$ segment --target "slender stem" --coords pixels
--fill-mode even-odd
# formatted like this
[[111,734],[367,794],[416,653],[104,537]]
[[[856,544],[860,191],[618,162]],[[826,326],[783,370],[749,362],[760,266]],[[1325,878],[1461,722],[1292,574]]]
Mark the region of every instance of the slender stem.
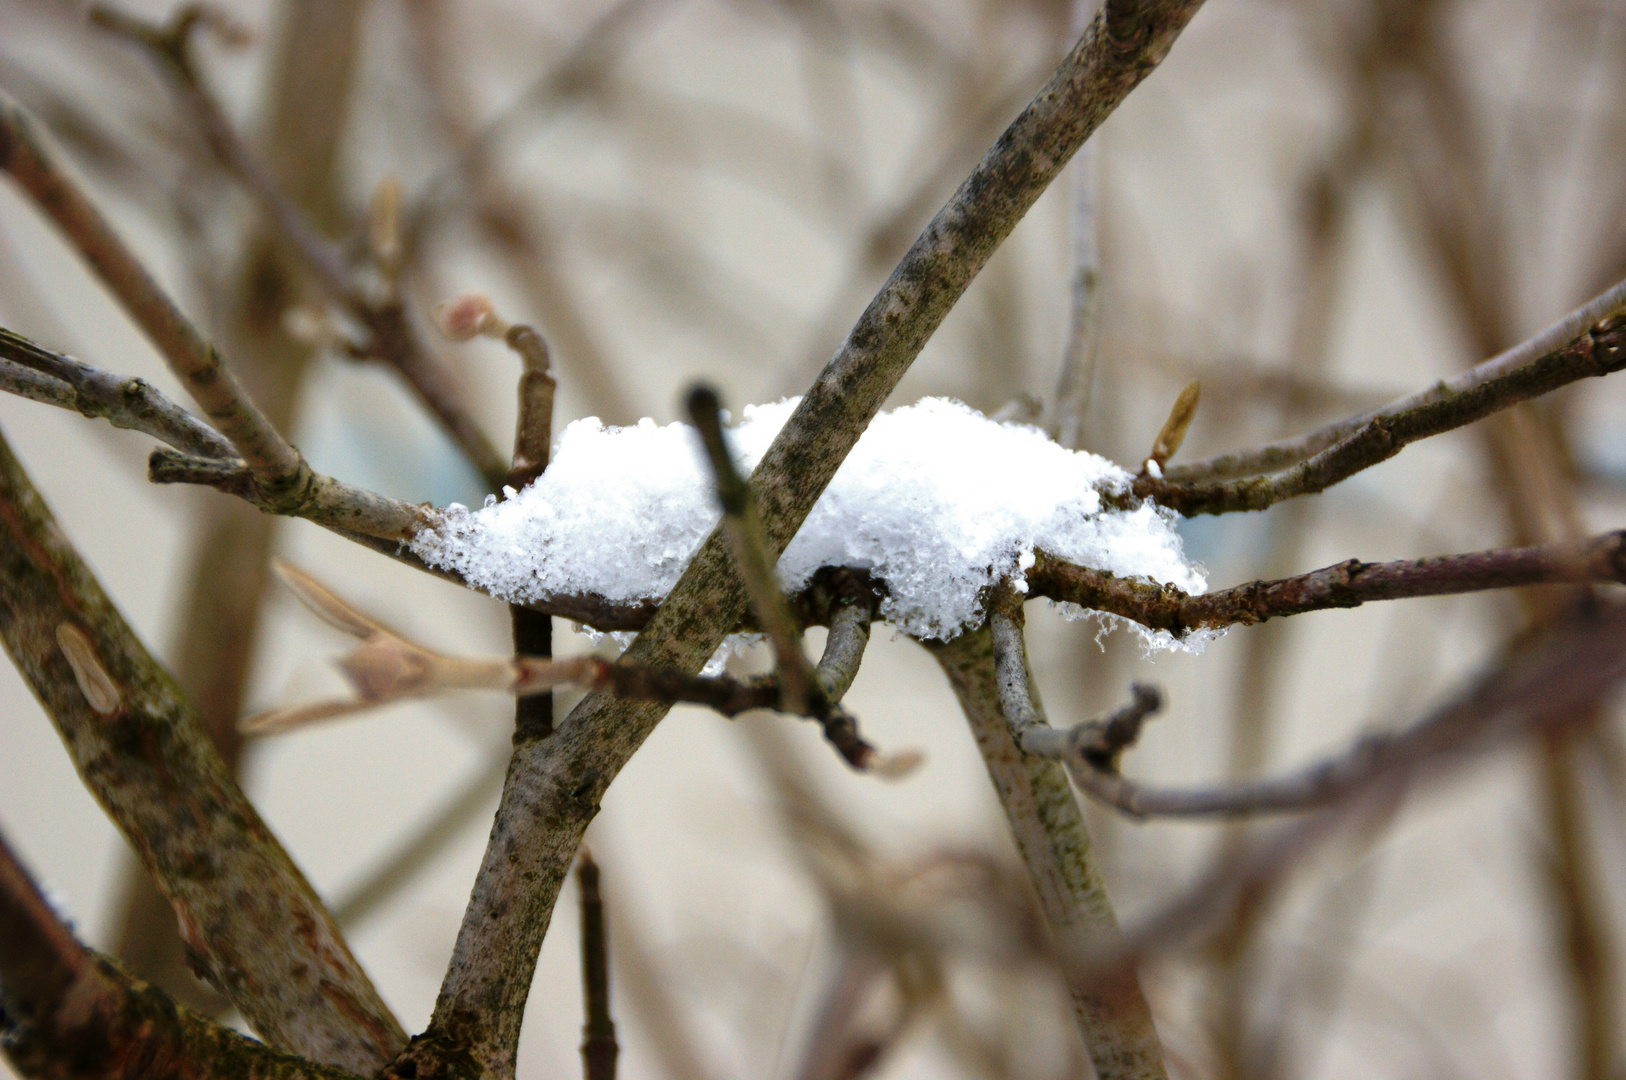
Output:
[[1093,387],[1100,342],[1101,316],[1101,281],[1098,227],[1099,186],[1098,143],[1086,141],[1073,162],[1073,272],[1070,295],[1069,323],[1050,431],[1059,444],[1070,449],[1081,449]]
[[589,851],[583,847],[578,865],[578,882],[581,914],[580,923],[583,988],[585,1018],[581,1050],[585,1080],[615,1080],[618,1051],[615,1028],[610,1011],[609,958],[603,901],[600,892],[600,875]]
[[255,1080],[356,1080],[355,1074],[281,1053],[181,1007],[161,991],[135,981],[107,959],[85,948],[50,906],[6,842],[0,836],[0,1001],[0,1046],[15,1073],[38,1080],[79,1080],[84,1077],[117,1076],[138,1080],[204,1080],[208,1077],[229,1076]]
[[201,722],[168,673],[146,651],[75,551],[5,444],[0,439],[0,639],[55,725],[81,777],[137,851],[173,906],[194,961],[269,1044],[326,1063],[369,1074],[402,1048],[407,1038],[361,969],[318,897],[238,787]]
[[781,689],[789,710],[819,715],[828,712],[829,705],[801,648],[801,631],[774,576],[776,557],[770,554],[749,482],[738,471],[722,428],[721,406],[715,391],[699,385],[689,395],[688,410],[705,448],[723,515],[722,528],[754,614],[773,646]]
[[304,487],[274,500],[228,442],[144,381],[120,376],[46,349],[13,332],[0,327],[0,363],[13,362],[46,375],[45,383],[10,367],[0,367],[0,389],[107,420],[115,426],[144,431],[186,452],[156,449],[148,465],[153,482],[204,484],[238,496],[268,512],[302,517],[333,528],[351,530],[390,540],[407,539],[436,519],[435,511],[401,502],[306,469]]
[[[518,384],[518,405],[513,452],[504,490],[521,490],[539,478],[549,465],[556,381],[550,370],[550,354],[545,340],[529,325],[516,324],[505,333],[506,344],[521,358],[522,370]],[[553,652],[552,615],[519,605],[510,605],[511,632],[515,655],[551,657]],[[549,692],[517,698],[515,708],[515,741],[520,742],[551,735],[554,724],[554,694]]]
[[310,470],[297,450],[281,437],[248,395],[215,348],[204,339],[168,297],[80,189],[43,146],[23,110],[9,99],[0,98],[0,168],[4,168],[63,233],[153,342],[212,423],[231,442],[268,498],[276,502],[301,495],[310,482]]
[[1081,1035],[1100,1079],[1165,1078],[1161,1048],[1134,969],[1125,966],[1110,983],[1103,983],[1087,957],[1118,948],[1119,928],[1090,850],[1089,840],[1064,770],[1055,762],[1022,754],[1013,733],[1044,722],[1026,668],[1019,603],[1008,603],[994,611],[987,625],[931,648],[958,696],[1025,863],[1053,937],[1062,973],[1070,990]]
[[[755,616],[772,643],[776,656],[775,676],[780,697],[779,709],[811,716],[820,721],[827,739],[854,768],[865,769],[876,759],[876,750],[859,735],[856,719],[832,700],[802,650],[802,632],[778,583],[749,482],[738,471],[723,434],[720,403],[712,390],[702,386],[691,391],[688,408],[707,452],[723,513],[722,527]],[[841,659],[850,666],[854,677],[863,652],[849,649]]]

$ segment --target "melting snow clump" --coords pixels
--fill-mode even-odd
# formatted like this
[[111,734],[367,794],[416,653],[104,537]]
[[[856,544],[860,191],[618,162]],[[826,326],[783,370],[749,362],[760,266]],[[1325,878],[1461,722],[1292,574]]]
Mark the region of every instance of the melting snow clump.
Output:
[[[1037,548],[1065,560],[1129,577],[1149,578],[1196,594],[1206,588],[1203,572],[1184,559],[1172,512],[1149,504],[1127,511],[1102,509],[1100,492],[1127,487],[1130,475],[1102,457],[1063,449],[1032,426],[994,422],[955,400],[931,398],[874,418],[778,564],[779,581],[790,592],[800,589],[823,566],[865,567],[889,586],[881,617],[912,637],[946,639],[983,618],[978,593],[999,581],[1021,583]],[[503,600],[526,602],[557,594],[596,593],[615,603],[664,597],[720,517],[698,437],[685,423],[610,428],[589,417],[564,428],[547,471],[527,489],[473,511],[454,503],[440,528],[414,538],[411,549],[432,565],[454,571]],[[754,467],[792,412],[795,399],[748,408],[731,436],[743,468]]]

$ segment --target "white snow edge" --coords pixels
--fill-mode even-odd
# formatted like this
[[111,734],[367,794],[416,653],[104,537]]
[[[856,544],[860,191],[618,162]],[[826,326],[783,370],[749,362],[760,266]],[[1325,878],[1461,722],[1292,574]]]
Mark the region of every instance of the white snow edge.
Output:
[[[1126,488],[1130,475],[1104,457],[1063,449],[1034,426],[994,421],[950,398],[930,398],[875,417],[780,560],[777,575],[786,591],[799,591],[822,566],[866,568],[889,587],[880,615],[908,636],[945,640],[982,621],[981,591],[1003,581],[1022,589],[1037,548],[1076,564],[1201,592],[1207,587],[1204,571],[1185,559],[1172,511],[1147,503],[1128,511],[1102,508],[1101,491]],[[606,427],[595,417],[569,424],[559,436],[549,469],[533,484],[473,511],[453,503],[440,528],[419,534],[409,545],[426,563],[456,572],[499,599],[525,604],[552,595],[595,593],[616,604],[664,598],[720,517],[698,437],[686,423]],[[754,468],[798,402],[791,399],[747,408],[731,437],[742,468]],[[1147,647],[1200,649],[1207,639],[1142,632]],[[1066,603],[1068,618],[1096,614]]]

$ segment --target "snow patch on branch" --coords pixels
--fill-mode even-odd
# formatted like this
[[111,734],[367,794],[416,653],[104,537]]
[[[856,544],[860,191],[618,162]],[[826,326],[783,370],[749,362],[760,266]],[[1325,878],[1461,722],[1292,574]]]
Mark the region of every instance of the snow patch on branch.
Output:
[[[1206,588],[1202,570],[1184,559],[1172,512],[1146,503],[1132,511],[1103,510],[1100,492],[1127,487],[1130,475],[1103,457],[1064,449],[1032,426],[995,422],[953,399],[931,398],[875,417],[777,565],[780,582],[789,591],[801,590],[819,567],[864,567],[887,583],[889,594],[880,615],[898,629],[917,638],[946,639],[982,619],[981,591],[1004,580],[1025,588],[1023,575],[1038,548],[1062,559],[1127,577],[1144,577],[1198,594]],[[665,597],[720,516],[698,437],[688,425],[644,422],[616,429],[589,417],[564,428],[547,472],[524,490],[475,510],[452,505],[440,530],[419,534],[410,547],[430,565],[451,569],[503,600],[528,603],[554,595],[596,593],[616,603]],[[747,408],[731,435],[742,468],[754,468],[797,404],[795,399]]]

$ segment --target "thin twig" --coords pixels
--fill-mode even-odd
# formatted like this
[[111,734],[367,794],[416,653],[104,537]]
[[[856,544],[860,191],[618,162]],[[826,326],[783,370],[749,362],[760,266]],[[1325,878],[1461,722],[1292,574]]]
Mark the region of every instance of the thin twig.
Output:
[[131,979],[110,960],[84,947],[51,907],[5,841],[0,836],[0,1001],[0,1041],[9,1064],[19,1075],[47,1080],[116,1075],[136,1080],[238,1075],[263,1080],[356,1080],[355,1074],[274,1050],[177,1005],[164,992]]
[[[1068,449],[1081,449],[1094,382],[1101,335],[1101,280],[1098,226],[1099,181],[1098,141],[1087,141],[1073,161],[1073,274],[1071,284],[1068,332],[1049,430],[1058,443]],[[1075,13],[1086,5],[1075,1]]]
[[1262,509],[1282,499],[1318,492],[1397,454],[1409,443],[1455,429],[1582,379],[1610,374],[1626,366],[1626,282],[1622,282],[1522,344],[1417,394],[1297,438],[1169,468],[1162,479],[1138,477],[1134,491],[1188,515]]
[[[507,327],[502,339],[521,359],[522,369],[518,384],[518,401],[513,454],[502,495],[523,489],[542,475],[549,464],[556,382],[551,372],[548,345],[538,332],[528,325],[518,324]],[[552,616],[520,605],[509,605],[511,633],[515,654],[545,657],[553,656]],[[555,700],[551,692],[517,697],[515,704],[515,742],[546,737],[553,733]]]
[[614,1080],[619,1047],[610,1011],[609,958],[603,900],[600,894],[599,869],[584,845],[578,863],[578,881],[581,916],[580,923],[583,988],[585,1018],[581,1048],[585,1080]]
[[711,388],[700,384],[688,395],[688,412],[704,445],[723,515],[722,527],[753,612],[774,649],[776,665],[788,705],[795,711],[826,712],[829,708],[801,647],[801,631],[774,577],[774,565],[748,481],[738,470],[724,434],[720,400]]
[[405,1034],[354,959],[320,900],[239,788],[201,722],[167,672],[146,651],[75,551],[11,453],[0,440],[0,639],[61,735],[78,771],[169,897],[194,961],[270,1045],[369,1075],[406,1044]]
[[[9,362],[4,370],[19,382],[5,386],[5,391],[77,411],[88,417],[105,419],[115,427],[142,431],[183,452],[214,458],[237,459],[236,450],[223,436],[169,400],[142,379],[117,376],[41,346],[5,328],[0,328],[0,356]],[[12,365],[18,365],[44,376],[56,386],[48,389],[39,383],[22,384]]]
[[[575,686],[637,700],[702,704],[730,718],[753,708],[795,712],[776,674],[743,680],[722,676],[691,675],[683,670],[609,661],[588,654],[558,661],[544,655],[517,654],[511,657],[466,657],[445,655],[415,643],[354,608],[312,577],[286,563],[278,563],[277,572],[302,603],[325,622],[363,642],[338,662],[356,696],[276,709],[243,719],[238,728],[248,734],[272,734],[352,715],[388,704],[456,690],[480,689],[513,693],[521,699],[545,696],[557,686]],[[871,611],[864,600],[855,599],[836,623],[818,670],[809,669],[806,678],[811,684],[846,690],[861,659]],[[885,775],[895,775],[912,764],[906,755],[884,760],[857,736],[855,723],[847,718],[845,730],[826,697],[826,716],[803,712],[824,723],[828,737],[855,768],[878,766]],[[515,738],[545,737],[545,733],[521,728]],[[843,749],[853,741],[859,745],[850,755]]]
[[154,450],[148,470],[153,482],[202,484],[233,494],[270,513],[302,517],[335,530],[349,530],[392,541],[407,539],[436,520],[436,512],[347,484],[306,468],[303,488],[274,500],[250,469],[222,437],[141,379],[123,377],[47,349],[13,332],[0,327],[0,362],[11,361],[46,374],[51,381],[42,383],[18,371],[0,380],[0,390],[105,419],[115,426],[143,431],[178,448]]
[[[720,402],[710,387],[698,386],[689,394],[689,412],[705,446],[723,513],[723,527],[754,613],[774,648],[779,688],[784,697],[781,707],[786,711],[804,713],[819,719],[831,744],[856,768],[865,768],[875,757],[875,749],[860,738],[854,718],[833,704],[801,648],[801,630],[777,582],[749,484],[737,469],[723,433]],[[851,659],[855,669],[861,653]]]
[[1228,854],[1188,888],[1126,932],[1122,951],[1080,959],[1093,965],[1099,979],[1114,980],[1153,956],[1170,953],[1203,929],[1223,922],[1238,904],[1250,903],[1353,823],[1391,816],[1406,793],[1470,762],[1508,736],[1563,730],[1613,691],[1626,676],[1626,606],[1614,605],[1597,615],[1575,619],[1536,640],[1518,644],[1513,655],[1497,661],[1456,698],[1433,715],[1443,729],[1453,724],[1475,734],[1463,741],[1444,739],[1353,791],[1349,797],[1276,830],[1241,853]]

